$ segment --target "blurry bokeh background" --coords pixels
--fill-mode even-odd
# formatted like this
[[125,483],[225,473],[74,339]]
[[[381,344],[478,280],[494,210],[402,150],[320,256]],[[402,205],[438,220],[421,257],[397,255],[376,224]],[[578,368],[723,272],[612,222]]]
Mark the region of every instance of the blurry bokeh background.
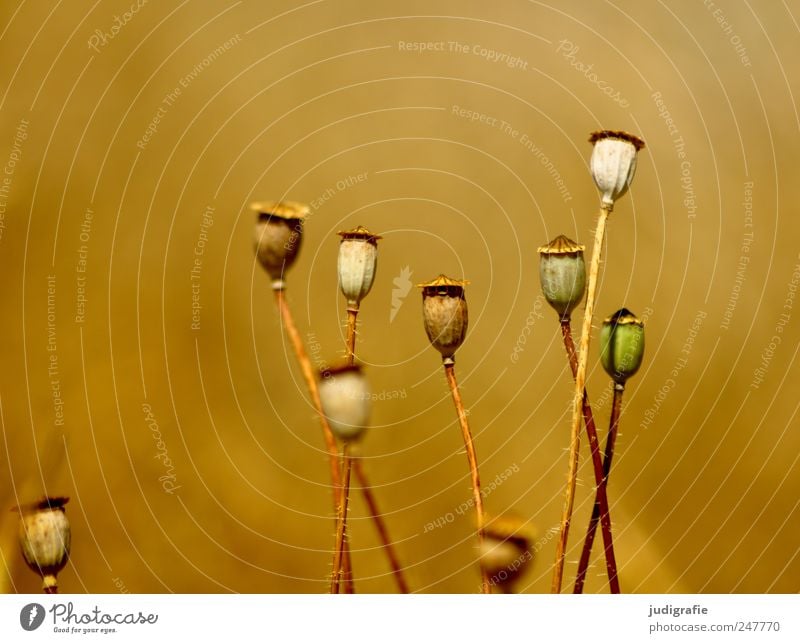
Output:
[[[626,129],[646,139],[634,184],[611,217],[595,323],[624,305],[647,320],[647,362],[628,386],[610,494],[624,592],[795,592],[800,574],[798,384],[800,245],[798,3],[579,1],[209,2],[124,0],[12,1],[0,4],[0,330],[3,338],[0,377],[0,574],[4,591],[37,591],[40,582],[20,562],[11,507],[46,494],[69,496],[74,553],[60,580],[63,592],[324,592],[330,567],[334,525],[322,437],[277,316],[267,278],[253,261],[251,200],[288,198],[312,204],[301,257],[289,276],[289,299],[317,367],[342,355],[344,307],[336,279],[337,230],[362,224],[382,235],[377,283],[362,306],[358,351],[375,393],[374,427],[363,444],[364,462],[415,592],[475,592],[478,586],[472,516],[455,510],[471,497],[463,446],[437,354],[424,337],[417,284],[442,273],[469,280],[470,329],[457,365],[487,487],[500,475],[486,499],[487,511],[522,515],[541,535],[535,564],[518,585],[521,592],[548,592],[567,463],[571,383],[555,316],[539,295],[537,248],[561,232],[590,245],[599,199],[587,169],[592,129]],[[350,518],[357,590],[388,593],[395,587],[360,495],[354,491]],[[567,572],[570,581],[591,506],[592,472],[583,466]],[[603,436],[609,413],[609,381],[593,356],[588,387]],[[605,591],[603,561],[597,546],[587,591]]]

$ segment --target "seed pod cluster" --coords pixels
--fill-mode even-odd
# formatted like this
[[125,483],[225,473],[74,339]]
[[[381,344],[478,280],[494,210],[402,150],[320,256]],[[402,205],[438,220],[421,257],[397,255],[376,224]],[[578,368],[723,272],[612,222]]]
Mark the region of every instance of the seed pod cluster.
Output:
[[254,244],[256,256],[273,281],[273,287],[282,288],[284,275],[293,264],[299,252],[303,235],[303,219],[311,212],[306,204],[288,201],[281,202],[258,202],[251,204],[251,209],[257,213],[257,219],[254,236]]
[[619,385],[624,385],[627,379],[637,372],[642,362],[644,351],[644,323],[626,308],[623,308],[604,320],[600,334],[601,362],[608,375]]
[[620,131],[603,130],[591,134],[589,141],[594,144],[590,165],[592,176],[601,194],[603,206],[610,210],[616,201],[627,192],[635,172],[637,159],[637,152],[644,147],[644,142],[636,136]]
[[323,411],[335,436],[343,442],[355,441],[362,437],[368,426],[371,404],[371,397],[367,380],[359,365],[344,365],[321,371],[320,376],[319,393]]
[[583,299],[586,282],[586,273],[583,253],[585,248],[561,234],[547,245],[538,248],[540,256],[540,280],[543,294],[548,302],[562,319],[568,319],[574,309]]
[[468,313],[467,304],[464,293],[464,286],[470,282],[451,279],[442,274],[435,279],[417,286],[422,289],[423,301],[423,316],[425,329],[430,342],[441,354],[446,363],[452,363],[454,354],[464,341],[468,324]]
[[64,507],[69,499],[64,497],[45,498],[36,503],[16,508],[20,515],[19,532],[19,542],[23,557],[30,569],[41,576],[46,590],[57,585],[56,576],[66,565],[69,557],[71,538],[71,529]]
[[338,272],[340,288],[347,301],[348,308],[357,310],[361,301],[369,292],[372,287],[377,267],[377,242],[381,237],[370,232],[364,226],[359,226],[351,230],[337,233],[343,238],[339,246],[338,263]]

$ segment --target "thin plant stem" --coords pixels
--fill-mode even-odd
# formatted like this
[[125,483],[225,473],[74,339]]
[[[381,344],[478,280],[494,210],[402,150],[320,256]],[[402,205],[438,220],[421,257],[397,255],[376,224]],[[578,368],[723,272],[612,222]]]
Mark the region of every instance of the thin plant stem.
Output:
[[[376,498],[370,486],[360,459],[353,456],[353,468],[365,501],[369,509],[371,517],[393,572],[396,582],[401,593],[408,593],[409,590],[391,540],[387,526],[378,507]],[[358,308],[348,308],[347,334],[346,345],[346,359],[348,364],[352,365],[355,359],[356,331]],[[347,565],[345,565],[345,579],[347,579]]]
[[[599,513],[608,517],[604,522],[602,533],[605,550],[605,555],[610,584],[612,593],[620,593],[616,579],[616,563],[614,551],[606,487],[604,483],[605,476],[596,427],[587,393],[584,388],[583,403],[583,417],[590,448],[597,489],[595,508],[599,508]],[[574,378],[577,371],[577,357],[571,331],[570,318],[561,319],[561,329],[565,347],[572,372]],[[579,575],[576,580],[574,593],[581,593],[583,584],[579,566]],[[586,556],[588,561],[588,553],[584,550]],[[613,591],[616,584],[617,592]]]
[[[597,494],[585,539],[577,574],[574,593],[582,593],[598,522],[601,523],[604,535],[606,530],[611,531],[611,523],[608,511],[606,490],[611,467],[621,410],[624,385],[615,383],[612,410],[603,463],[603,479],[597,490]],[[610,586],[612,594],[619,594],[620,590],[615,559],[610,562],[607,555],[607,564]],[[599,499],[602,492],[606,499],[606,508],[602,507]],[[608,546],[606,542],[606,554],[608,551]]]
[[[479,550],[483,550],[485,518],[481,490],[477,457],[474,446],[472,436],[454,370],[454,364],[451,357],[450,361],[445,360],[444,369],[456,409],[463,437],[470,470],[473,495],[476,513]],[[490,590],[489,576],[483,564],[479,560],[482,582],[482,593],[489,594]]]
[[349,451],[349,445],[345,443],[342,453],[343,467],[342,484],[339,495],[340,499],[337,520],[336,540],[334,553],[333,568],[333,575],[331,581],[330,594],[338,594],[341,580],[346,538],[346,522],[349,500],[349,489],[352,465],[352,461]]
[[551,589],[552,593],[560,593],[562,585],[566,550],[570,525],[572,517],[578,470],[580,442],[580,429],[591,328],[603,241],[608,217],[611,211],[611,206],[603,205],[600,211],[596,232],[587,288],[587,300],[584,314],[578,359],[578,366],[575,378],[575,390],[573,402],[569,464],[566,489]]
[[43,594],[57,594],[59,593],[57,581],[57,577],[51,574],[43,576]]
[[395,551],[385,522],[382,517],[374,495],[367,480],[360,458],[353,457],[353,467],[365,500],[379,536],[400,592],[405,594],[409,592],[409,588],[404,577],[401,566]]

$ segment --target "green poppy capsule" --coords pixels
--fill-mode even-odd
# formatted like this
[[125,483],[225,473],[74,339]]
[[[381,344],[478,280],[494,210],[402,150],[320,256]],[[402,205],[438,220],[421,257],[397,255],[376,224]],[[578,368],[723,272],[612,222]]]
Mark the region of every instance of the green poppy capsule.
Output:
[[538,249],[540,256],[540,279],[542,290],[546,300],[556,311],[562,319],[568,319],[574,309],[583,299],[586,281],[586,272],[583,254],[584,246],[576,243],[563,235],[559,235],[552,242]]
[[627,379],[638,371],[643,359],[645,339],[644,334],[644,323],[628,310],[623,308],[604,320],[600,334],[601,362],[604,368],[611,378],[619,385],[624,385]]

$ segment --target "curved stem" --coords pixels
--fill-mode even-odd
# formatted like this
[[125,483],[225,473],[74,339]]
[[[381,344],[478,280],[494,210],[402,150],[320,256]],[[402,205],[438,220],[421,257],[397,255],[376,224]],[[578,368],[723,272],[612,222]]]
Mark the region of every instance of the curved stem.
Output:
[[[467,457],[470,469],[473,495],[473,500],[475,505],[478,534],[479,549],[481,552],[484,539],[484,524],[485,520],[477,458],[466,414],[460,394],[454,370],[454,365],[451,361],[444,364],[445,373],[457,412],[466,450]],[[490,594],[490,585],[487,571],[479,559],[482,581],[482,593]]]
[[346,538],[346,521],[349,497],[349,490],[352,460],[349,453],[349,445],[345,443],[342,454],[344,470],[339,495],[340,500],[338,504],[336,538],[333,565],[333,573],[331,581],[330,594],[338,594],[341,581]]
[[621,411],[621,407],[624,388],[624,384],[615,384],[612,410],[603,463],[603,477],[602,484],[598,487],[597,494],[586,536],[577,574],[574,593],[581,593],[588,568],[590,556],[598,522],[600,522],[602,527],[606,549],[606,560],[611,594],[620,594],[620,589],[615,558],[608,556],[609,547],[605,537],[606,530],[610,538],[611,528],[611,522],[608,510],[607,499],[605,509],[600,505],[599,498],[601,493],[606,497],[607,483],[610,472]]
[[[602,532],[606,557],[607,568],[609,573],[609,580],[612,586],[611,593],[620,593],[614,591],[614,585],[616,581],[616,564],[610,522],[610,515],[606,490],[604,480],[607,474],[604,470],[596,427],[587,392],[584,388],[583,403],[583,417],[589,444],[597,489],[596,494],[595,509],[598,510],[598,515],[602,514],[607,516],[608,529],[604,528]],[[577,371],[577,357],[571,331],[570,318],[561,319],[561,329],[565,347],[574,378]],[[574,593],[582,593],[589,556],[591,549],[591,542],[587,550],[585,545],[575,584]],[[584,565],[584,555],[586,560]]]
[[399,591],[404,594],[409,592],[409,588],[405,580],[402,569],[393,546],[387,527],[378,507],[377,502],[371,489],[359,457],[353,457],[353,467],[371,516],[381,540],[383,548],[391,566]]
[[588,357],[588,352],[598,275],[607,218],[611,211],[611,206],[602,205],[596,231],[587,289],[587,301],[583,320],[577,371],[575,377],[575,390],[573,402],[571,434],[570,435],[570,456],[564,505],[561,520],[560,534],[557,544],[556,557],[551,589],[552,593],[561,593],[565,556],[573,508],[578,469],[580,440],[580,427],[582,416],[582,406]]

